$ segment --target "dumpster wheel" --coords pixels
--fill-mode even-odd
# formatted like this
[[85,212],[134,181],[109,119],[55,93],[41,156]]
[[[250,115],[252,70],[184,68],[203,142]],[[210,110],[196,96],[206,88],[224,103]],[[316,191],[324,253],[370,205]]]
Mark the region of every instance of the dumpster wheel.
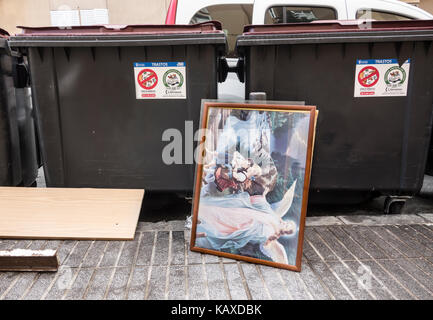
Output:
[[384,203],[384,213],[387,214],[401,214],[402,211],[407,200],[411,198],[412,197],[404,196],[387,196]]

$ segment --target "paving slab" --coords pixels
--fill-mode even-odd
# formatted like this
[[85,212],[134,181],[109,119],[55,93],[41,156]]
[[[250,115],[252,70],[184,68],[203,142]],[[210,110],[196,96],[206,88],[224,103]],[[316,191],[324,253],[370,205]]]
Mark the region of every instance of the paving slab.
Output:
[[421,256],[433,257],[433,250],[430,249],[419,241],[418,241],[409,235],[403,230],[398,228],[398,226],[394,225],[390,226],[385,226],[386,229],[392,233],[394,237],[408,245],[413,250],[419,253],[420,257]]
[[189,251],[190,230],[184,228],[183,221],[152,223],[140,223],[133,241],[20,240],[0,239],[0,249],[25,248],[56,248],[61,266],[58,272],[50,273],[31,272],[27,273],[9,272],[0,272],[0,299],[16,300],[21,299],[107,299],[111,300],[130,299],[134,300],[153,299],[255,299],[322,299],[433,299],[433,227],[425,216],[392,218],[374,215],[369,218],[313,217],[305,229],[305,236],[301,273]]
[[183,220],[174,220],[170,221],[150,222],[142,222],[140,221],[137,226],[137,231],[183,231],[185,228],[185,221]]
[[403,267],[399,265],[396,261],[388,260],[379,260],[378,263],[386,269],[390,273],[403,285],[414,295],[419,299],[431,299],[432,297],[431,293],[421,284]]
[[151,275],[149,283],[148,283],[146,299],[151,300],[162,300],[166,298],[165,294],[166,290],[166,286],[167,266],[152,266],[151,271]]
[[116,268],[101,268],[99,269],[95,269],[84,297],[87,300],[99,300],[104,299],[106,294],[107,290],[111,284],[111,280],[113,276],[116,271]]
[[185,271],[186,267],[179,265],[170,265],[169,282],[170,284],[168,292],[168,299],[173,300],[184,300],[186,297],[186,275]]
[[99,265],[102,267],[112,267],[116,266],[121,253],[124,245],[126,244],[126,242],[118,241],[110,241],[107,246],[107,247],[104,252],[102,259]]
[[72,288],[69,288],[65,294],[62,298],[62,299],[73,300],[79,300],[83,298],[85,292],[89,282],[95,270],[91,269],[81,269],[78,273],[71,287]]
[[131,267],[117,267],[114,276],[110,285],[106,299],[111,300],[121,300],[125,299],[127,291],[127,287],[130,276],[131,271]]
[[396,249],[388,242],[377,233],[373,232],[369,227],[361,226],[363,227],[358,227],[357,230],[361,233],[363,237],[371,241],[376,247],[380,248],[382,252],[386,255],[386,257],[392,258],[394,259],[403,257],[403,254]]
[[173,221],[168,221],[169,230],[172,231],[184,231],[185,227],[185,220],[171,220]]
[[228,294],[226,285],[225,280],[224,270],[222,264],[207,264],[205,265],[207,280],[207,284],[209,291],[209,298],[212,300],[226,300],[230,298]]
[[309,300],[314,299],[312,295],[309,291],[303,279],[305,275],[305,271],[303,270],[301,278],[301,273],[293,272],[286,270],[278,270],[288,294],[291,300]]
[[245,288],[246,285],[244,276],[240,272],[239,265],[236,263],[232,264],[222,264],[225,272],[225,276],[227,280],[227,284],[228,286],[231,299],[236,300],[245,300],[249,298],[249,296]]
[[[301,281],[305,284],[307,295],[311,297],[314,301],[316,299],[319,300],[327,300],[334,299],[334,297],[322,280],[311,268],[308,262],[303,258],[302,268],[301,272],[298,274]],[[295,294],[293,297],[295,298]]]
[[118,261],[117,266],[122,267],[127,266],[131,266],[131,263],[134,263],[134,260],[137,254],[138,247],[141,239],[141,235],[140,234],[136,234],[134,240],[132,241],[126,241]]
[[4,297],[10,289],[19,278],[19,273],[15,272],[1,272],[0,275],[0,297]]
[[344,224],[349,225],[392,225],[415,224],[419,224],[426,223],[426,219],[418,215],[414,214],[396,214],[392,215],[361,215],[339,216],[339,219],[343,221]]
[[334,261],[338,260],[338,258],[333,252],[330,248],[329,246],[320,236],[315,230],[314,228],[307,227],[305,231],[305,237],[309,242],[310,246],[313,246],[317,254],[320,254],[320,259],[324,259],[326,261]]
[[72,240],[65,240],[60,243],[60,244],[57,251],[57,255],[58,257],[59,263],[64,264],[65,264],[65,259],[66,259],[70,256],[73,251],[73,250],[78,243],[78,241]]
[[258,265],[246,263],[241,265],[242,270],[250,293],[253,300],[270,300],[271,298],[270,294],[267,288],[263,279]]
[[396,237],[388,230],[383,226],[370,226],[369,228],[376,234],[385,241],[387,242],[390,247],[395,249],[399,252],[404,256],[411,258],[416,258],[420,257],[420,254],[416,251],[412,250],[404,241],[401,241]]
[[73,250],[70,254],[66,260],[64,264],[69,267],[78,267],[81,263],[85,257],[90,247],[94,243],[91,241],[76,241],[76,245],[75,245]]
[[337,217],[335,216],[314,216],[312,217],[307,217],[306,220],[306,226],[318,226],[337,225],[342,225],[345,223]]
[[351,226],[345,226],[344,231],[364,249],[372,258],[377,259],[384,259],[388,257],[385,252],[365,235],[364,228],[367,227]]
[[325,285],[330,293],[331,293],[333,298],[340,300],[350,300],[354,299],[354,298],[349,289],[345,286],[343,280],[342,282],[341,276],[333,272],[325,262],[317,261],[309,264],[314,273],[318,276]]
[[71,268],[67,266],[61,266],[57,274],[55,281],[49,290],[44,297],[44,299],[49,300],[60,300],[66,293],[68,289],[72,287],[73,281],[80,269],[78,268]]
[[420,260],[418,259],[411,259],[413,260],[405,259],[399,259],[395,262],[408,273],[426,290],[430,293],[432,300],[433,298],[433,278],[428,274],[421,269],[417,264],[417,260]]
[[36,278],[38,274],[39,273],[33,272],[29,272],[27,273],[21,274],[15,283],[13,285],[12,281],[8,281],[12,286],[8,292],[4,292],[3,297],[4,300],[19,300],[25,293],[27,289],[31,286],[33,282]]
[[185,263],[185,243],[184,232],[182,231],[172,231],[172,239],[171,254],[171,258],[170,263],[174,265],[184,265]]
[[137,266],[134,270],[134,272],[130,282],[130,286],[127,295],[127,299],[132,300],[142,300],[145,298],[148,281],[148,279],[149,271],[150,267],[144,266]]
[[433,282],[433,270],[432,266],[433,262],[433,258],[431,257],[421,257],[423,258],[406,259],[416,265],[417,267],[430,277],[432,277],[431,278]]
[[314,227],[314,230],[320,237],[327,246],[332,248],[332,250],[336,256],[340,259],[345,260],[354,260],[355,256],[348,250],[344,243],[340,240],[325,226],[317,226],[319,227]]
[[352,255],[361,260],[368,259],[372,258],[365,249],[346,232],[345,232],[343,227],[337,226],[329,226],[328,229],[338,240],[338,242],[348,250],[351,254]]
[[201,264],[199,265],[191,265],[187,267],[188,295],[188,300],[200,300],[205,299],[203,300],[209,299],[209,294],[206,277],[205,270],[205,266]]
[[323,260],[319,255],[309,240],[310,239],[304,239],[303,248],[303,253],[307,260],[313,262],[320,262]]
[[353,296],[353,299],[360,300],[372,300],[376,298],[362,280],[363,273],[358,274],[358,270],[352,270],[345,262],[337,261],[328,261],[327,264],[328,268],[335,274],[337,275],[347,291],[349,291],[351,296]]
[[204,262],[207,264],[218,264],[220,260],[220,257],[215,255],[209,254],[205,254],[207,255],[203,255],[204,259]]
[[156,245],[154,254],[153,265],[159,265],[163,266],[168,264],[169,259],[169,250],[170,242],[169,244],[170,232],[168,231],[159,231],[157,234]]
[[150,265],[151,261],[152,254],[153,248],[155,244],[155,236],[156,232],[143,232],[141,238],[138,255],[137,256],[137,260],[136,264],[139,265]]
[[96,267],[100,261],[104,253],[104,252],[108,245],[108,241],[94,241],[87,255],[82,264],[83,267]]
[[[378,276],[372,272],[371,268],[367,266],[363,263],[359,261],[345,261],[345,264],[355,273],[357,277],[356,282],[358,286],[362,285],[362,289],[367,291],[377,300],[391,300],[395,299],[395,298],[388,288],[384,285]],[[360,296],[355,294],[358,300]],[[366,299],[370,299],[369,297]]]
[[266,266],[260,266],[259,268],[267,289],[272,300],[291,300],[293,299],[288,287],[286,286],[284,281],[278,269]]
[[409,226],[398,226],[398,227],[401,231],[406,233],[413,239],[417,241],[423,245],[431,250],[433,250],[433,240],[431,239],[430,239],[423,234],[419,232],[415,229]]
[[383,289],[390,293],[393,299],[411,300],[416,299],[415,295],[403,284],[388,270],[384,266],[373,260],[362,260],[362,265],[366,267],[371,271],[366,274],[371,274],[380,284]]
[[51,288],[51,285],[55,280],[58,274],[54,273],[41,273],[39,276],[32,285],[27,292],[27,293],[23,298],[27,300],[39,300],[43,298],[45,293]]
[[433,241],[433,231],[431,229],[424,225],[410,225],[410,227],[416,230],[422,234],[427,238]]
[[432,223],[433,223],[433,213],[418,213],[419,217],[420,216],[426,220]]

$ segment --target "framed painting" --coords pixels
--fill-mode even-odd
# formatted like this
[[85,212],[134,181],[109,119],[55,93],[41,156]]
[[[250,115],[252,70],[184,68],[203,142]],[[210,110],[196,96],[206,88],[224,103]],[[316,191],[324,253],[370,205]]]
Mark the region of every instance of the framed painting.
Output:
[[283,268],[300,272],[301,266],[303,235],[305,222],[317,111],[315,106],[283,105],[275,104],[227,103],[204,101],[202,105],[201,126],[196,157],[197,162],[193,206],[193,218],[190,249],[194,251]]

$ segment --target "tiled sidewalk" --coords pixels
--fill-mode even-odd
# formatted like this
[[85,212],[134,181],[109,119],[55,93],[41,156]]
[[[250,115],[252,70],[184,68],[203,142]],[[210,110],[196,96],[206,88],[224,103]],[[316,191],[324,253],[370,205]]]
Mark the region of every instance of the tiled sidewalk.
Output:
[[152,223],[140,222],[134,241],[28,241],[0,240],[0,249],[23,248],[57,248],[62,268],[56,273],[24,273],[8,272],[0,273],[0,299],[431,299],[433,295],[433,214],[428,214],[413,215],[314,217],[307,218],[302,271],[298,273],[190,252],[188,248],[189,232],[185,230],[183,221]]

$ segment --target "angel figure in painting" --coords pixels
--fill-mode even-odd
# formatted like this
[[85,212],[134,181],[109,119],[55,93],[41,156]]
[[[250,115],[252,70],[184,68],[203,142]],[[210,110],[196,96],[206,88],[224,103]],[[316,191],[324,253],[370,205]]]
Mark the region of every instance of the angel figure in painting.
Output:
[[[266,187],[257,182],[262,173],[261,168],[251,159],[245,159],[239,152],[234,152],[232,162],[224,168],[213,163],[209,164],[204,172],[204,181],[206,185],[202,188],[203,196],[200,203],[200,210],[199,223],[197,227],[197,244],[201,247],[217,250],[239,250],[249,243],[258,244],[262,253],[273,261],[288,264],[288,259],[285,249],[278,241],[279,237],[293,234],[298,230],[295,221],[285,221],[281,219],[289,209],[293,201],[294,192],[296,185],[296,180],[286,193],[281,201],[271,206],[267,201],[265,195]],[[230,193],[222,197],[209,196],[211,186],[220,193],[230,188]]]

